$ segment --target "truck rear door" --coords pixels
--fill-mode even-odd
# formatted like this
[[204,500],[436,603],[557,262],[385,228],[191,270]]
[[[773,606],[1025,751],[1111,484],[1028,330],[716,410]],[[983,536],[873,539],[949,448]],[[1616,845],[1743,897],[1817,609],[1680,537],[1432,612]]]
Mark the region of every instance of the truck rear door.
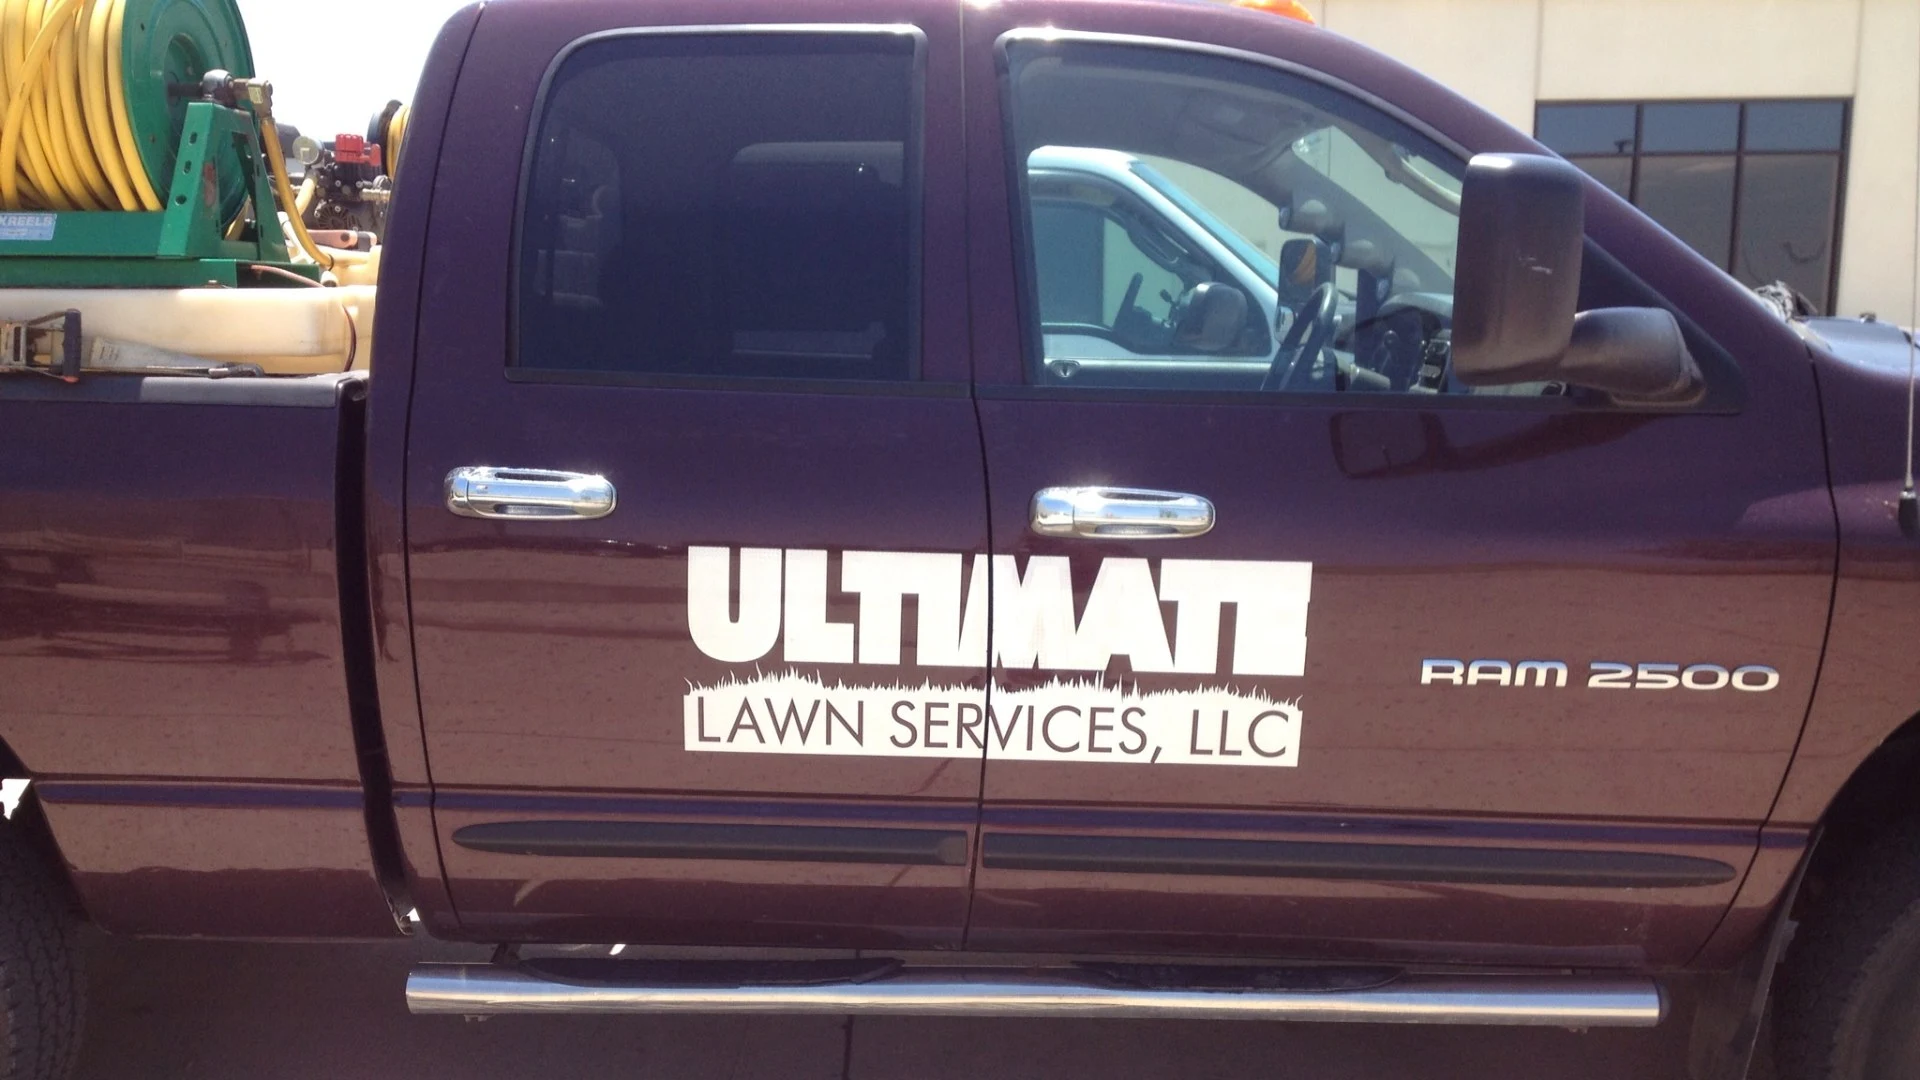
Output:
[[[1294,23],[1201,6],[1164,25],[1123,5],[1013,2],[968,14],[976,365],[992,507],[996,665],[971,946],[1607,965],[1684,964],[1730,904],[1796,740],[1820,655],[1834,547],[1816,408],[1805,355],[1706,266],[1685,272],[1689,340],[1714,389],[1702,406],[1667,412],[1579,401],[1546,384],[1469,394],[1445,370],[1459,186],[1469,150],[1385,101],[1419,84],[1370,53]],[[1210,331],[1192,305],[1224,282],[1215,264],[1145,238],[1108,204],[1089,199],[1086,229],[1066,230],[1027,173],[1036,149],[1120,150],[1144,160],[1276,258],[1283,308],[1272,370],[1244,373],[1244,337]],[[1590,222],[1583,307],[1666,303],[1600,249],[1631,251],[1660,274],[1693,258],[1621,206]],[[1140,362],[1106,359],[1094,381],[1055,342],[1096,333]],[[1428,90],[1407,108],[1429,108],[1523,151],[1527,143]]]
[[985,652],[921,642],[915,613],[962,601],[962,559],[987,547],[984,474],[968,383],[960,203],[957,15],[951,6],[904,1],[876,25],[802,25],[780,4],[734,3],[716,29],[711,4],[498,6],[483,15],[456,94],[433,205],[409,454],[408,539],[420,693],[441,852],[463,929],[494,940],[604,940],[782,945],[954,946],[962,932],[979,785],[979,757],[881,755],[890,720],[865,701],[833,696],[879,663],[913,686],[934,681],[981,708]]

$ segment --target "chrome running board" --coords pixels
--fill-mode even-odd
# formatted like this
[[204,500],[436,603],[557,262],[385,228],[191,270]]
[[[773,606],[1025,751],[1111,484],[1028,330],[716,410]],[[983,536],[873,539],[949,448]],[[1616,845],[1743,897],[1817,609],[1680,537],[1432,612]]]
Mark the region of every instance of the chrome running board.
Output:
[[822,982],[663,979],[623,981],[555,977],[529,965],[419,964],[409,974],[406,991],[409,1009],[415,1014],[588,1013],[702,1013],[1234,1019],[1572,1027],[1646,1027],[1658,1024],[1664,1012],[1661,991],[1650,978],[1542,975],[1399,975],[1347,989],[1275,988],[1270,985],[1212,988],[1134,985],[1082,968],[895,967],[868,979]]

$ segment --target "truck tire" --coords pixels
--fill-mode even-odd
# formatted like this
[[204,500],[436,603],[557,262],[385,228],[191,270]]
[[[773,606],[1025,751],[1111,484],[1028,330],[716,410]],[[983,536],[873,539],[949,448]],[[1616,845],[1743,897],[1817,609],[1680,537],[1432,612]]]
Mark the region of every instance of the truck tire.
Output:
[[84,999],[83,975],[78,958],[78,915],[48,859],[21,835],[21,830],[0,822],[0,1080],[64,1080],[73,1070],[79,1051]]
[[1911,815],[1845,854],[1838,874],[1829,879],[1802,915],[1802,923],[1783,966],[1773,1012],[1778,1080],[1910,1080],[1920,1076],[1920,819]]

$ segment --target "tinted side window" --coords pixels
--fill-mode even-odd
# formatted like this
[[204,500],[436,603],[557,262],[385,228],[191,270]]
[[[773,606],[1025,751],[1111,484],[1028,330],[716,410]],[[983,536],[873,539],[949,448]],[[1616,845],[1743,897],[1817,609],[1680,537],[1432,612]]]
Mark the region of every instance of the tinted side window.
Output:
[[[1158,389],[1465,394],[1447,364],[1463,163],[1380,112],[1311,81],[1243,62],[1176,50],[1090,43],[1022,41],[1010,44],[1011,141],[1028,250],[1030,381],[1048,385]],[[1539,394],[1553,388],[1536,386],[1502,391]]]
[[907,35],[877,34],[639,35],[588,42],[569,55],[549,86],[528,176],[520,235],[515,366],[524,369],[699,377],[900,380],[916,377],[917,42]]

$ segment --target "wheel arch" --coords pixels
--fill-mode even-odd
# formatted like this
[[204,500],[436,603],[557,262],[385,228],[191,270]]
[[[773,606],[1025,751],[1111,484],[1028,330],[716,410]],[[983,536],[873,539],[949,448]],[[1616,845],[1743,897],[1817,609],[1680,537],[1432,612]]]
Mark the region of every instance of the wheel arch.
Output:
[[1900,725],[1856,766],[1820,816],[1816,847],[1810,852],[1805,883],[1795,898],[1796,914],[1819,899],[1825,885],[1849,858],[1880,831],[1920,812],[1920,713],[1913,714]]
[[[56,880],[75,910],[84,913],[85,909],[75,888],[66,862],[60,851],[50,823],[33,785],[29,785],[12,814],[0,823],[6,835],[20,837],[46,861],[49,872]],[[7,742],[4,736],[0,736],[0,779],[34,779],[33,772]]]

